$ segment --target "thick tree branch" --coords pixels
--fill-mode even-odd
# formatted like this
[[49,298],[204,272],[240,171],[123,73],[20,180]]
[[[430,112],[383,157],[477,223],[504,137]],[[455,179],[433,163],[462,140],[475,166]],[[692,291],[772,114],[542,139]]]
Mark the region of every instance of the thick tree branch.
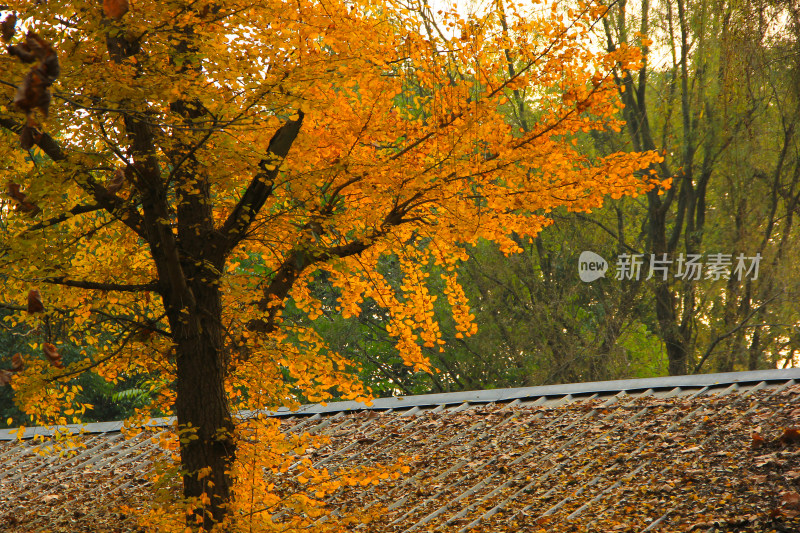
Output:
[[273,183],[279,172],[282,161],[286,157],[300,130],[304,115],[300,110],[298,120],[289,120],[280,127],[270,140],[268,148],[268,159],[262,160],[259,165],[263,171],[256,174],[241,198],[219,230],[221,241],[212,244],[216,247],[215,253],[222,257],[226,256],[246,235],[257,214],[271,194]]
[[158,285],[155,281],[141,284],[124,284],[88,281],[84,280],[72,280],[62,277],[58,278],[46,278],[41,281],[50,284],[72,287],[93,290],[108,291],[131,292],[151,291],[154,292],[158,290]]
[[136,187],[142,193],[143,225],[146,231],[146,238],[158,271],[159,285],[159,292],[164,296],[167,307],[177,311],[185,309],[190,313],[195,310],[196,302],[194,295],[189,287],[181,265],[181,256],[178,249],[177,239],[170,225],[170,212],[168,200],[168,192],[161,176],[152,129],[147,125],[126,115],[125,125],[132,149],[134,161]]
[[418,219],[409,219],[405,218],[412,200],[408,200],[393,209],[388,213],[380,227],[376,229],[363,239],[357,239],[343,245],[319,249],[309,244],[297,246],[288,254],[280,266],[275,272],[270,283],[264,291],[264,295],[258,304],[260,310],[266,313],[266,317],[248,321],[247,326],[249,330],[264,333],[272,333],[276,327],[275,320],[279,311],[283,306],[283,301],[288,295],[297,280],[305,269],[315,264],[336,258],[344,258],[359,254],[366,250],[378,239],[386,235],[391,228]]
[[272,333],[275,329],[275,320],[279,311],[283,306],[283,301],[286,297],[303,271],[311,265],[333,258],[343,258],[358,254],[367,249],[370,245],[363,241],[357,240],[344,245],[330,248],[317,252],[310,250],[294,249],[285,259],[274,275],[272,280],[264,292],[264,296],[259,303],[259,309],[268,315],[264,318],[248,320],[247,326],[249,330],[264,333]]

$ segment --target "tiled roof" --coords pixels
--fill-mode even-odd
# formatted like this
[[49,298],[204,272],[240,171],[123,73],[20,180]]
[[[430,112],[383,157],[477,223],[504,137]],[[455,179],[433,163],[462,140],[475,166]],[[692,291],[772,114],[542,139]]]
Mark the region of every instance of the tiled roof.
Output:
[[[309,451],[310,460],[331,470],[391,462],[405,456],[412,471],[393,483],[342,490],[329,503],[332,511],[385,506],[378,520],[362,527],[366,532],[489,531],[776,531],[800,533],[800,435],[791,430],[800,428],[800,369],[632,380],[378,399],[371,407],[346,402],[307,406],[295,413],[277,411],[285,432],[323,433],[331,438],[327,446]],[[42,457],[35,452],[47,443],[0,442],[0,531],[91,531],[93,513],[106,512],[106,504],[123,502],[147,486],[146,473],[161,452],[147,432],[128,440],[119,432],[120,424],[88,424],[85,448],[72,458]],[[149,433],[161,431],[161,419]]]

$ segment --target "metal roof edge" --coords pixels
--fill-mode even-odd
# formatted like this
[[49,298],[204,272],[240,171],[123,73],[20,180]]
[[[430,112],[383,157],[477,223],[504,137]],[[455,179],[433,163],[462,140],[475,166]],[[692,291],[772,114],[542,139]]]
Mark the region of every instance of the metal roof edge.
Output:
[[578,395],[607,392],[636,391],[673,389],[677,387],[684,388],[700,388],[708,386],[724,386],[736,383],[780,382],[795,379],[800,379],[800,368],[733,372],[632,379],[581,383],[577,384],[553,385],[511,389],[504,389],[509,395],[504,400],[523,399],[527,397],[532,397],[568,394]]
[[[546,396],[587,395],[598,393],[616,393],[624,391],[640,391],[649,389],[698,388],[709,386],[723,386],[735,383],[749,383],[800,380],[800,368],[752,371],[646,378],[499,389],[494,389],[383,398],[376,398],[368,405],[361,402],[347,401],[305,405],[294,411],[284,408],[267,412],[268,417],[304,416],[368,410],[385,410],[444,405],[475,404],[531,399]],[[124,425],[122,421],[61,426],[57,429],[62,433],[103,433],[120,431]],[[50,427],[29,427],[24,429],[22,439],[29,439],[38,435],[51,437],[57,428]],[[172,425],[175,417],[151,419],[146,425],[150,427],[160,427]],[[0,441],[17,439],[18,429],[0,429]],[[244,418],[256,415],[256,410],[239,413]]]
[[269,414],[276,416],[288,416],[307,415],[366,410],[382,410],[441,405],[456,405],[464,403],[484,403],[512,401],[516,399],[530,399],[545,396],[586,395],[597,393],[612,393],[652,389],[695,388],[729,385],[733,383],[755,383],[765,381],[785,381],[793,379],[800,379],[800,368],[752,371],[646,378],[593,382],[548,385],[516,388],[494,389],[383,398],[375,398],[369,406],[356,401],[333,402],[326,404],[312,404],[300,407],[297,411],[282,409]]
[[[112,421],[110,422],[102,422],[79,424],[71,424],[59,426],[44,426],[24,427],[22,433],[21,439],[26,440],[39,436],[46,437],[51,437],[57,432],[63,435],[111,433],[121,431],[125,423],[124,421]],[[175,417],[164,417],[149,419],[143,427],[163,427],[172,425],[175,421]],[[0,429],[0,441],[17,440],[20,428],[10,428],[8,429]]]

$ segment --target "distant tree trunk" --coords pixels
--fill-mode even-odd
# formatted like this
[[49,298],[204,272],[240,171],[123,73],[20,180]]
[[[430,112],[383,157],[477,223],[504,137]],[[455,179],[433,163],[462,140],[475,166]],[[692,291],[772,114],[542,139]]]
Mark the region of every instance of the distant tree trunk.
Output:
[[[702,85],[703,71],[690,72],[689,44],[690,30],[683,0],[677,0],[677,20],[675,20],[671,2],[666,3],[672,37],[672,75],[666,99],[669,106],[677,104],[676,108],[680,113],[681,130],[678,162],[681,168],[674,173],[666,160],[652,169],[663,179],[673,179],[672,187],[666,191],[652,190],[647,195],[648,205],[647,234],[649,250],[659,259],[665,254],[673,260],[682,240],[687,254],[697,252],[702,240],[705,220],[705,196],[711,175],[710,158],[707,153],[698,177],[694,172],[695,158],[698,148],[696,129],[702,115],[690,93],[690,82]],[[656,278],[652,284],[659,335],[664,343],[668,359],[669,375],[681,375],[689,372],[688,363],[693,351],[692,328],[696,304],[695,300],[696,280],[683,279],[674,285],[669,281]],[[651,129],[647,99],[648,66],[646,61],[637,72],[626,70],[618,72],[616,79],[621,99],[625,105],[623,113],[634,150],[664,150],[657,146]],[[628,43],[628,31],[625,11],[623,6],[616,17],[605,17],[603,21],[609,50],[615,50],[619,44]],[[639,32],[645,35],[649,30],[649,2],[643,0]],[[673,42],[676,36],[680,44]]]

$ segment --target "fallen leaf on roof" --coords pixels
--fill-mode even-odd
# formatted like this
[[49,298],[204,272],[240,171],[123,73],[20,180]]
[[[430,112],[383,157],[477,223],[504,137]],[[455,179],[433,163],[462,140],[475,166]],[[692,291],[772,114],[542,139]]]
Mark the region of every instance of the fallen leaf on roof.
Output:
[[800,431],[796,428],[785,428],[783,433],[779,439],[782,444],[787,445],[795,443],[800,443]]
[[[604,407],[604,399],[578,400],[561,407],[530,405],[476,405],[462,411],[425,411],[413,416],[386,414],[376,418],[357,413],[341,415],[333,426],[327,414],[317,421],[298,415],[279,419],[283,433],[299,435],[307,431],[325,433],[330,439],[314,458],[316,466],[334,472],[407,458],[410,471],[395,481],[348,486],[335,493],[320,494],[330,508],[348,512],[366,511],[378,516],[375,521],[357,528],[358,533],[425,533],[507,533],[526,532],[569,533],[584,531],[743,533],[800,532],[797,504],[800,452],[778,442],[786,427],[797,427],[789,415],[796,405],[780,396],[783,391],[766,389],[743,395],[664,399],[626,397]],[[6,525],[2,517],[13,515],[21,524],[7,528],[14,533],[37,531],[106,533],[137,530],[130,513],[119,519],[113,508],[122,504],[141,507],[147,501],[150,484],[138,481],[166,452],[152,441],[153,435],[145,433],[128,439],[118,433],[90,437],[84,466],[64,460],[45,472],[33,469],[0,488],[0,530]],[[268,474],[265,483],[286,496],[314,484],[302,471]],[[33,444],[14,442],[1,449],[13,470],[23,464],[43,464],[49,458],[33,458]],[[753,451],[751,430],[759,426],[764,446]],[[63,496],[57,504],[44,505],[40,496],[57,492]],[[20,505],[20,494],[38,495],[29,508]],[[55,512],[66,503],[86,516]],[[99,517],[114,517],[105,528],[96,527]],[[94,456],[108,463],[100,469],[92,461]]]
[[800,515],[800,493],[796,492],[783,492],[780,496],[780,508],[784,515],[791,517],[796,517]]

